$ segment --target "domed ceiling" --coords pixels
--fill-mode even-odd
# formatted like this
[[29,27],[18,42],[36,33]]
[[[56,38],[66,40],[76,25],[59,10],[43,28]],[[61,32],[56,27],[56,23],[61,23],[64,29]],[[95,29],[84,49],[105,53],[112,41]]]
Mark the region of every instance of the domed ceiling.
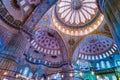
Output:
[[117,49],[117,47],[114,41],[115,40],[113,40],[110,38],[105,36],[97,35],[95,36],[91,36],[87,37],[83,42],[82,41],[78,48],[77,52],[75,54],[77,58],[88,60],[97,60],[106,58],[113,54],[114,54]]
[[[68,60],[67,51],[63,41],[59,34],[55,31],[51,29],[45,28],[40,28],[38,29],[34,32],[33,39],[31,42],[31,47],[32,45],[35,49],[36,51],[37,49],[38,53],[40,53],[41,56],[40,57],[37,53],[37,56],[33,55],[32,54],[32,58],[33,56],[36,62],[35,63],[39,64],[41,60],[42,61],[46,63],[41,63],[43,64],[51,67],[51,66],[53,67],[60,66],[64,64],[66,60],[67,61]],[[59,64],[57,65],[55,66],[55,64]],[[30,53],[32,53],[31,51]],[[42,56],[44,57],[41,57]]]
[[78,36],[87,34],[93,31],[99,27],[103,20],[103,16],[98,9],[96,2],[96,0],[59,0],[56,6],[54,7],[52,15],[53,19],[53,21],[56,27],[61,31],[66,34],[68,34],[74,36]]
[[[55,54],[56,55],[60,54],[60,47],[58,42],[54,36],[51,32],[52,31],[45,31],[47,30],[43,28],[41,29],[40,29],[35,32],[34,39],[36,43],[37,47],[36,45],[35,48],[36,46],[39,51],[41,46],[41,48],[44,48],[40,50],[42,51],[43,50],[43,52],[45,48],[46,49],[48,50],[49,49],[51,53],[51,54]],[[56,51],[51,51],[54,50]],[[48,53],[49,55],[49,50]],[[35,45],[34,43],[33,45]],[[38,44],[39,45],[37,45],[37,44]]]

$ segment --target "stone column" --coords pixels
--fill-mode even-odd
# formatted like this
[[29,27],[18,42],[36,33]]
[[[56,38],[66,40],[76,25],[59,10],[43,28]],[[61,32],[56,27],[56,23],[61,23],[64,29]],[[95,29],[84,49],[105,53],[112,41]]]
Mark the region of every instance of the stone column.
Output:
[[[72,80],[73,77],[74,76],[73,73],[70,71],[71,69],[70,65],[66,65],[62,67],[62,72],[64,73],[62,75],[63,77],[62,77],[62,80]],[[73,74],[70,76],[71,73]],[[70,72],[71,72],[71,73]]]
[[100,8],[104,15],[108,25],[109,25],[110,30],[115,41],[118,47],[119,52],[120,54],[120,0],[98,0],[98,3]]

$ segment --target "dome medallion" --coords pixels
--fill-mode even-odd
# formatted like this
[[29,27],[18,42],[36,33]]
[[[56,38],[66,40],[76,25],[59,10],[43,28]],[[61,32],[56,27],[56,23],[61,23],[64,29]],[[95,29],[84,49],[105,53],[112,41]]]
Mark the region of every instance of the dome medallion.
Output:
[[82,5],[81,1],[77,0],[74,0],[71,4],[73,9],[75,10],[79,10],[82,6]]
[[96,0],[59,0],[57,4],[53,10],[52,17],[53,17],[53,21],[56,27],[61,31],[66,34],[68,34],[74,36],[78,36],[87,34],[93,31],[99,27],[103,20],[103,16],[100,12],[97,6]]

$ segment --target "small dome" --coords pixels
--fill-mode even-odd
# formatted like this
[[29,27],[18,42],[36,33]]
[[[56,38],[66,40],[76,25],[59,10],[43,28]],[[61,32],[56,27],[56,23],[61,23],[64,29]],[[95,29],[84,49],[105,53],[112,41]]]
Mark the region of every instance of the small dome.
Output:
[[[31,40],[31,46],[35,49],[34,54],[35,55],[29,56],[29,60],[33,63],[37,64],[41,63],[48,66],[51,66],[56,67],[53,65],[58,64],[56,65],[61,65],[61,63],[66,63],[64,62],[68,60],[67,54],[66,50],[67,51],[63,41],[61,37],[58,33],[57,31],[47,28],[40,28],[36,30],[33,36],[33,40]],[[32,52],[30,51],[30,53],[34,53]],[[35,51],[37,51],[37,55],[36,53]]]
[[99,36],[101,35],[97,36],[99,35],[95,36],[91,36],[85,39],[79,46],[78,55],[79,53],[79,58],[90,60],[96,60],[105,58],[113,54],[117,49],[117,47],[113,40],[111,38],[104,36]]

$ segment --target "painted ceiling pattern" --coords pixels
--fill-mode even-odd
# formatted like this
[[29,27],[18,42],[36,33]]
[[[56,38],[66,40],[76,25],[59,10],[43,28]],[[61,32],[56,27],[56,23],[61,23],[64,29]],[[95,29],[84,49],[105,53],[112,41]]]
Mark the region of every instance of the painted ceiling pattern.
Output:
[[57,9],[58,7],[58,14],[60,14],[60,18],[64,20],[66,24],[67,23],[71,25],[73,24],[76,25],[80,25],[85,23],[86,22],[91,21],[91,19],[95,17],[98,11],[97,5],[96,4],[96,0],[61,0],[58,4]]
[[98,60],[106,58],[114,54],[117,50],[117,46],[114,41],[114,40],[111,39],[111,38],[101,35],[97,35],[95,36],[91,36],[87,37],[84,41],[81,42],[78,48],[77,54],[78,52],[77,56],[80,56],[78,58],[84,59],[87,60]]
[[[6,0],[1,0],[0,3],[0,16],[1,20],[10,26],[9,30],[11,27],[12,26],[17,27],[14,29],[18,28],[15,33],[10,32],[7,30],[2,29],[3,26],[0,26],[0,51],[3,50],[1,54],[1,55],[5,55],[5,57],[15,60],[20,64],[17,60],[21,60],[21,63],[24,59],[26,61],[25,63],[33,65],[41,65],[45,66],[49,68],[63,68],[65,65],[70,66],[73,68],[77,68],[83,70],[83,71],[90,70],[92,64],[95,63],[95,64],[94,68],[98,70],[103,69],[108,69],[113,67],[113,60],[110,60],[111,56],[113,56],[117,51],[117,46],[112,38],[103,35],[104,33],[100,35],[95,34],[89,35],[91,34],[88,34],[98,29],[102,30],[98,27],[104,27],[102,26],[101,26],[104,19],[104,17],[100,12],[98,8],[96,0],[47,0],[43,0],[43,2],[38,0],[30,0],[33,1],[28,3],[28,1],[26,0],[16,0],[16,2],[19,1],[19,7],[18,11],[14,8],[13,3],[9,2],[13,0],[8,1]],[[21,24],[22,18],[21,20],[19,15],[23,15],[23,14],[24,10],[27,14],[27,11],[32,10],[32,8],[34,9],[32,13],[27,15],[26,13],[26,17],[27,16],[23,25],[19,25],[17,24]],[[27,67],[31,70],[32,70],[32,68],[28,66],[23,67],[23,71],[24,73],[24,68]],[[46,21],[51,21],[49,22],[50,25],[46,24],[45,25]],[[18,16],[20,22],[16,20]],[[32,71],[28,74],[32,76]],[[18,13],[22,10],[22,14]],[[73,40],[73,42],[70,46],[69,42],[71,42],[71,44]],[[47,11],[51,11],[48,14]],[[8,44],[4,42],[8,42],[10,44]],[[87,34],[87,37],[83,39],[84,38]],[[7,27],[7,25],[6,25],[3,27]],[[36,6],[33,8],[33,5]],[[40,23],[40,22],[44,22],[45,23]],[[15,18],[15,22],[13,22],[14,20]],[[29,33],[28,35],[25,33]],[[46,14],[48,15],[43,15]],[[74,60],[75,57],[75,62]],[[45,19],[46,16],[46,20]]]
[[51,31],[44,28],[40,28],[42,29],[37,29],[39,30],[35,31],[34,37],[34,40],[31,41],[32,44],[38,51],[46,53],[46,51],[49,55],[50,53],[55,55],[60,54],[60,48],[59,44],[54,35],[54,33],[53,35]]
[[103,20],[103,16],[104,17],[100,12],[97,6],[96,1],[97,0],[59,0],[56,6],[54,7],[52,15],[53,19],[53,22],[56,27],[62,32],[69,35],[76,36],[80,36],[85,35],[97,29],[101,24]]
[[33,38],[31,42],[31,46],[37,51],[31,51],[30,49],[29,54],[31,55],[27,55],[26,53],[26,59],[30,62],[34,63],[35,64],[42,64],[49,67],[59,67],[65,64],[67,64],[66,60],[67,62],[68,58],[67,60],[68,57],[67,54],[66,50],[67,52],[65,45],[64,47],[64,43],[61,38],[57,32],[51,29],[45,28],[38,28],[40,29],[36,29],[36,31],[34,33]]

